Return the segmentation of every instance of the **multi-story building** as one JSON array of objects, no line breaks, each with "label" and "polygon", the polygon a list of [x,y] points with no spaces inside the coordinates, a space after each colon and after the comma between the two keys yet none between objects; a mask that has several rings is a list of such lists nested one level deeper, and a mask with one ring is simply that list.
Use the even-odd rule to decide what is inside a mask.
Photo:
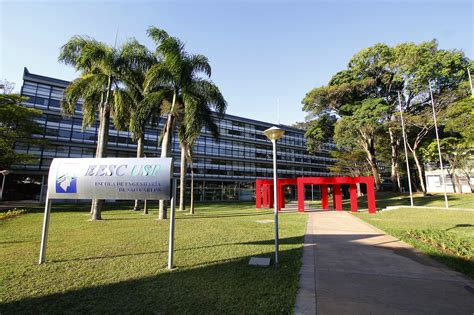
[{"label": "multi-story building", "polygon": [[[216,117],[221,137],[217,142],[205,128],[194,146],[195,199],[203,201],[224,200],[252,200],[254,196],[254,184],[256,178],[272,178],[272,145],[262,132],[273,124],[231,115],[226,115],[221,118]],[[33,192],[38,195],[43,189],[38,187],[45,183],[48,170],[53,158],[58,157],[67,158],[94,157],[97,137],[97,124],[89,128],[82,129],[82,115],[80,103],[77,107],[73,117],[64,116],[60,106],[64,90],[70,82],[30,73],[25,67],[21,95],[29,98],[24,102],[24,106],[40,109],[43,114],[36,120],[44,129],[44,135],[36,135],[47,140],[47,145],[18,145],[15,150],[37,156],[37,160],[25,165],[15,165],[13,168],[17,184],[25,181],[30,184],[29,193]],[[278,125],[287,132],[278,143],[278,177],[317,176],[329,175],[327,166],[333,162],[328,153],[332,145],[326,144],[318,155],[312,155],[307,152],[304,131],[287,126]],[[117,130],[111,125],[107,150],[107,157],[136,157],[136,143],[132,140],[130,132]],[[156,126],[149,126],[146,130],[144,150],[147,157],[156,157],[160,155],[159,139],[164,119]],[[177,136],[174,136],[172,150],[174,161],[174,175],[179,177],[180,150]],[[33,198],[33,196],[20,196],[22,188],[18,188],[15,192],[19,195],[10,198]],[[33,183],[42,183],[31,190]]]}]

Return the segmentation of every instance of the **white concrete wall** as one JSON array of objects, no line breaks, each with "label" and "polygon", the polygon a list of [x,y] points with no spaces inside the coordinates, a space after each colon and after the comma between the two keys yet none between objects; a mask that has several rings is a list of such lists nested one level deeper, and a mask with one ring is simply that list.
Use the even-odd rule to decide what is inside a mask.
[{"label": "white concrete wall", "polygon": [[[444,188],[442,183],[441,172],[439,169],[434,171],[427,171],[425,174],[427,193],[444,193]],[[448,175],[446,171],[445,172],[446,189],[448,193],[454,193],[453,185],[453,181],[456,186],[456,190],[458,189],[457,184],[453,175],[453,179]],[[460,181],[462,185],[462,193],[471,193],[470,185],[465,175],[460,173],[457,173],[459,177]],[[471,185],[474,185],[474,184],[471,178]]]}]

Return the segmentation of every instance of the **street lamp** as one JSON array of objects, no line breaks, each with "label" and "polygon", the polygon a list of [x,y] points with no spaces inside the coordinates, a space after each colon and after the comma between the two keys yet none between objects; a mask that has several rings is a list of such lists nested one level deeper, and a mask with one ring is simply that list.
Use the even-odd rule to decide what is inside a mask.
[{"label": "street lamp", "polygon": [[279,264],[278,263],[279,242],[278,241],[278,209],[277,186],[277,179],[276,156],[276,141],[283,137],[285,131],[277,127],[273,126],[263,132],[272,143],[273,145],[273,162],[274,184],[274,211],[275,233],[275,265]]},{"label": "street lamp", "polygon": [[5,180],[7,175],[11,173],[11,171],[7,170],[2,170],[1,172],[0,170],[0,174],[4,175],[3,176],[1,188],[0,195],[0,201],[3,200],[3,195],[5,184]]}]

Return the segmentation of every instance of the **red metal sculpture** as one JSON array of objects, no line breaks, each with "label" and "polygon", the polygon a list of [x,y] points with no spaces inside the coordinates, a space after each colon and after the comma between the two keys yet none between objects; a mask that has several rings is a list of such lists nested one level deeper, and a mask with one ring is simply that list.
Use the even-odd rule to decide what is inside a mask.
[{"label": "red metal sculpture", "polygon": [[[358,212],[356,184],[365,184],[367,189],[367,193],[368,209],[369,213],[376,213],[375,191],[373,177],[368,176],[364,177],[352,177],[342,176],[340,177],[314,177],[282,178],[277,180],[278,202],[278,211],[285,206],[284,193],[284,186],[291,185],[297,185],[298,197],[298,211],[304,212],[304,185],[319,185],[321,189],[321,200],[323,210],[329,210],[328,199],[328,186],[332,185],[333,197],[333,208],[338,211],[343,211],[342,200],[341,185],[349,185],[350,200],[351,212]],[[269,208],[273,208],[273,181],[264,179],[256,179],[256,208],[264,207]]]}]

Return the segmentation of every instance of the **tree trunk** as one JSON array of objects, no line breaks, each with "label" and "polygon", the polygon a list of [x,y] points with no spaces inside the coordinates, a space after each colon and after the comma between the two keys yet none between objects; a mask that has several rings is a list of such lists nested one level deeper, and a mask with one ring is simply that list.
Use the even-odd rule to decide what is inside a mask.
[{"label": "tree trunk", "polygon": [[[194,203],[194,173],[192,163],[190,164],[191,168],[191,182],[190,191],[191,189],[190,198],[190,214],[195,214]],[[191,158],[192,160],[192,157]]]},{"label": "tree trunk", "polygon": [[[144,134],[143,134],[138,138],[137,145],[137,155],[136,153],[137,158],[141,158],[143,156],[144,146]],[[135,200],[133,210],[135,211],[139,211],[140,209],[140,200]]]},{"label": "tree trunk", "polygon": [[360,183],[356,183],[356,192],[358,197],[361,197],[362,195],[361,189],[360,187]]},{"label": "tree trunk", "polygon": [[[97,143],[96,158],[105,158],[106,156],[108,140],[109,129],[110,115],[110,108],[109,103],[111,88],[112,79],[109,75],[108,81],[107,92],[103,106],[101,108],[99,115],[99,131]],[[91,220],[101,220],[101,212],[102,208],[103,200],[99,199],[93,199],[91,207]]]},{"label": "tree trunk", "polygon": [[467,181],[469,189],[470,187],[470,192],[473,193],[474,193],[473,186],[471,184],[471,179],[468,171],[463,170],[464,176],[465,174]]},{"label": "tree trunk", "polygon": [[417,169],[417,173],[419,178],[421,189],[424,195],[426,195],[426,187],[424,183],[423,172],[423,170],[415,150],[411,150],[413,156]]},{"label": "tree trunk", "polygon": [[[170,147],[173,129],[174,112],[176,104],[176,91],[173,95],[173,99],[171,108],[169,113],[167,119],[163,136],[161,148],[161,158],[168,157],[172,154],[171,153]],[[167,211],[166,206],[164,200],[159,200],[159,215],[158,219],[161,220],[167,219]],[[173,168],[172,164],[172,173],[174,173]]]},{"label": "tree trunk", "polygon": [[148,211],[148,207],[147,200],[144,200],[144,203],[143,214],[147,214],[149,213]]},{"label": "tree trunk", "polygon": [[454,177],[454,171],[455,173],[454,169],[450,174],[448,171],[448,174],[450,177],[453,188],[453,192],[456,193],[457,193],[456,185]]},{"label": "tree trunk", "polygon": [[179,207],[179,211],[184,211],[185,209],[185,204],[184,199],[185,195],[186,183],[186,150],[187,148],[185,143],[180,143],[181,149],[180,173],[180,186]]},{"label": "tree trunk", "polygon": [[462,189],[462,185],[459,177],[456,172],[452,172],[454,173],[454,175],[458,189],[458,193],[462,194],[463,193]]},{"label": "tree trunk", "polygon": [[396,136],[394,130],[391,128],[389,128],[389,132],[391,148],[391,171],[392,191],[395,192],[399,192],[400,190],[399,179],[399,173],[398,154],[399,154],[398,150],[400,142],[400,138]]},{"label": "tree trunk", "polygon": [[379,191],[381,186],[381,181],[377,163],[375,155],[375,150],[373,141],[369,139],[364,147],[365,150],[367,155],[367,160],[371,168],[371,171],[374,178],[375,186],[377,191]]}]

